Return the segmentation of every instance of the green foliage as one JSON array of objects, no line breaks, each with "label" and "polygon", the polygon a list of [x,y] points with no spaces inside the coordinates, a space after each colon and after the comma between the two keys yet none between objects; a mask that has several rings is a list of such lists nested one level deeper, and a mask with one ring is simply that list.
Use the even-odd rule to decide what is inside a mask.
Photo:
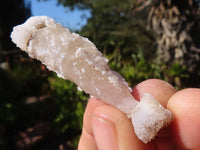
[{"label": "green foliage", "polygon": [[116,58],[112,58],[116,56],[112,55],[111,55],[107,58],[109,58],[113,61],[110,62],[110,66],[112,69],[117,71],[129,82],[130,86],[134,86],[133,85],[150,78],[161,78],[161,70],[159,64],[152,63],[148,63],[144,56],[142,51],[141,48],[138,47],[137,53],[136,54],[132,54],[132,59],[128,61],[125,60],[121,54],[117,55]]},{"label": "green foliage", "polygon": [[177,77],[177,76],[181,77],[185,77],[188,78],[189,77],[188,74],[185,73],[186,69],[187,68],[183,67],[178,63],[173,63],[175,64],[171,64],[173,65],[169,68],[171,69],[166,69],[166,71],[165,71],[167,75]]},{"label": "green foliage", "polygon": [[54,76],[49,78],[50,88],[51,86],[51,92],[50,90],[52,100],[54,105],[56,109],[54,121],[55,126],[59,127],[58,128],[57,132],[60,133],[64,133],[68,130],[72,130],[75,134],[80,133],[82,126],[82,120],[83,114],[85,107],[86,101],[88,97],[83,91],[79,91],[77,90],[77,86],[73,83],[67,80],[64,80],[56,76]]},{"label": "green foliage", "polygon": [[10,73],[5,70],[1,69],[0,70],[0,75],[1,73],[0,80],[0,94],[1,100],[0,102],[2,110],[3,110],[0,116],[0,120],[4,122],[5,121],[9,121],[7,120],[14,121],[16,118],[16,114],[17,114],[15,109],[17,104],[19,104],[23,103],[25,97],[29,95],[32,96],[32,95],[37,96],[41,95],[41,91],[42,86],[45,81],[45,77],[41,76],[37,68],[38,66],[33,67],[33,65],[26,63],[16,63],[11,66],[11,71]]},{"label": "green foliage", "polygon": [[0,127],[2,130],[0,133],[0,149],[13,149],[11,143],[13,143],[12,139],[16,133],[23,129],[25,129],[34,123],[36,119],[40,119],[43,117],[38,117],[38,114],[44,112],[41,111],[42,105],[40,103],[33,105],[28,105],[26,99],[30,96],[34,96],[39,97],[45,93],[41,92],[45,90],[43,85],[46,84],[46,77],[41,74],[39,70],[39,66],[37,65],[34,66],[32,63],[27,63],[14,62],[10,67],[10,71],[5,71],[7,70],[0,69],[0,110],[1,110],[0,117]]},{"label": "green foliage", "polygon": [[[186,71],[186,68],[178,63],[174,63],[169,67],[167,67],[164,63],[162,66],[163,78],[167,81],[174,85],[177,89],[181,89],[186,87],[190,85],[191,84],[186,85],[185,83],[184,85],[185,80],[187,80],[191,82],[192,81],[192,77],[191,74]],[[195,85],[198,86],[200,85]]]},{"label": "green foliage", "polygon": [[117,0],[101,0],[103,1],[96,0],[92,1],[82,0],[84,1],[74,2],[74,4],[69,6],[80,6],[76,4],[83,4],[87,9],[91,10],[91,16],[88,20],[87,26],[84,26],[80,32],[80,34],[87,37],[97,45],[98,49],[102,51],[104,54],[109,55],[117,52],[120,48],[120,54],[127,58],[127,59],[131,59],[131,54],[136,52],[137,46],[135,45],[139,45],[143,49],[148,49],[148,51],[145,51],[145,55],[150,55],[153,50],[153,43],[152,45],[154,39],[150,31],[146,29],[146,20],[147,14],[146,10],[139,14],[135,15],[134,12],[134,8],[135,0],[129,0],[125,2]]},{"label": "green foliage", "polygon": [[[0,136],[0,149],[13,149],[13,144],[9,144],[16,142],[13,137],[15,137],[17,133],[32,127],[38,120],[49,123],[50,133],[44,136],[52,136],[52,140],[56,137],[60,137],[63,139],[58,143],[69,141],[73,144],[70,145],[75,149],[77,146],[79,138],[81,132],[83,115],[88,97],[84,92],[77,90],[77,86],[70,81],[59,78],[54,74],[48,72],[44,72],[40,69],[41,64],[36,61],[23,62],[16,63],[16,61],[11,62],[11,71],[6,71],[0,68],[0,108],[1,112],[0,117],[0,127],[4,127],[4,134]],[[194,78],[192,75],[187,73],[185,68],[176,63],[172,64],[170,67],[162,63],[158,63],[154,61],[155,51],[154,39],[152,31],[146,30],[147,9],[136,15],[134,13],[134,5],[136,0],[121,1],[117,0],[95,0],[91,1],[83,0],[79,1],[57,0],[64,5],[68,6],[72,9],[76,7],[82,9],[91,9],[91,17],[88,21],[87,25],[80,31],[80,34],[85,36],[95,43],[98,47],[110,61],[109,63],[110,68],[120,73],[129,83],[131,87],[142,81],[151,78],[158,78],[168,81],[178,88],[183,88],[189,86],[182,83],[187,79],[188,83],[192,80],[199,81],[200,74]],[[34,103],[30,104],[27,103],[27,99],[33,96],[37,98],[37,99]],[[0,37],[4,34],[2,31],[2,27],[0,25]],[[47,142],[49,144],[48,137],[46,142],[41,141],[45,147]],[[43,95],[47,96],[47,99],[41,100]],[[195,84],[200,87],[199,82],[194,82]]]},{"label": "green foliage", "polygon": [[109,64],[112,69],[117,71],[118,72],[128,81],[130,86],[132,86],[143,81],[147,79],[154,78],[161,79],[169,82],[179,89],[184,87],[182,86],[185,86],[181,83],[186,79],[191,80],[190,74],[186,72],[186,68],[177,63],[172,64],[172,66],[168,67],[164,64],[162,63],[152,62],[148,62],[143,53],[142,49],[139,46],[136,54],[132,54],[132,59],[128,61],[127,62],[121,54],[113,55],[108,55],[108,57],[107,58],[111,60]]}]

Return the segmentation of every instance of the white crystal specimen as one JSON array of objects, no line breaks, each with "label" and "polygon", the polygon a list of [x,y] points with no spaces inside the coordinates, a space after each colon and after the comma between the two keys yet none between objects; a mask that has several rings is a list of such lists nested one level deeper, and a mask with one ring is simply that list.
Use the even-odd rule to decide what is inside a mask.
[{"label": "white crystal specimen", "polygon": [[166,109],[151,95],[147,93],[145,93],[140,101],[140,103],[132,110],[131,115],[131,120],[134,127],[135,132],[138,137],[145,143],[149,142],[150,140],[154,138],[156,132],[157,133],[162,128],[168,126],[171,122],[173,118],[172,114]]},{"label": "white crystal specimen", "polygon": [[140,103],[134,99],[130,92],[127,82],[118,73],[111,70],[108,65],[108,61],[97,49],[95,45],[86,38],[82,37],[75,33],[71,33],[70,31],[59,24],[54,22],[54,20],[45,16],[35,16],[27,20],[24,24],[16,26],[11,34],[12,41],[20,48],[28,53],[30,57],[37,58],[51,70],[57,73],[58,76],[73,81],[78,85],[79,89],[83,89],[87,93],[109,104],[114,106],[123,112],[127,114],[128,117],[132,118],[134,129],[139,139],[146,143],[155,137],[155,136],[160,129],[170,123],[173,119],[173,114],[158,103],[151,95],[147,94],[144,96]]}]

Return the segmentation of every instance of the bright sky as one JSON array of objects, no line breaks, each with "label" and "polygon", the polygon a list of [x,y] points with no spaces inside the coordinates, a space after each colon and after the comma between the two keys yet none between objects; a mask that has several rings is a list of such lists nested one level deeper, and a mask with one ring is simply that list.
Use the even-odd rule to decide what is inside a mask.
[{"label": "bright sky", "polygon": [[[57,22],[72,30],[77,30],[81,29],[81,27],[87,23],[87,18],[91,17],[90,16],[90,12],[85,10],[86,11],[81,11],[77,9],[76,9],[72,11],[62,5],[58,5],[57,0],[47,0],[43,1],[33,0],[25,0],[25,2],[31,2],[31,12],[33,16],[38,16],[45,15],[51,17]],[[86,16],[86,18],[81,16]]]}]

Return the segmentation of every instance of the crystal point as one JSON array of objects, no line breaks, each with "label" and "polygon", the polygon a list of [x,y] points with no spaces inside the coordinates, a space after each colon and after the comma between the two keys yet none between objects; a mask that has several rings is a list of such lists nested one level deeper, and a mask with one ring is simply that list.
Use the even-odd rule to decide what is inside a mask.
[{"label": "crystal point", "polygon": [[[28,53],[30,57],[36,58],[46,65],[48,69],[56,72],[58,76],[72,81],[76,83],[80,89],[84,90],[87,93],[109,104],[114,106],[123,112],[127,114],[128,117],[132,118],[132,122],[134,126],[137,135],[145,144],[153,138],[161,128],[173,120],[172,114],[158,103],[155,99],[150,96],[148,102],[144,100],[139,103],[131,94],[127,83],[121,75],[116,72],[111,70],[108,65],[108,59],[103,56],[102,54],[91,41],[75,33],[72,33],[61,25],[54,22],[54,20],[45,16],[35,16],[27,20],[24,24],[16,26],[11,34],[12,41],[20,48]],[[155,131],[155,132],[146,130],[146,125]],[[154,125],[159,123],[159,126]]]}]

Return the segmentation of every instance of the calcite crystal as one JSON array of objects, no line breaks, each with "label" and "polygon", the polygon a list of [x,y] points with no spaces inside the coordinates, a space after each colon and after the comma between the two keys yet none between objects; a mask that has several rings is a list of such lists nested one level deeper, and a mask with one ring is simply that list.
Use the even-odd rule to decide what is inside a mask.
[{"label": "calcite crystal", "polygon": [[82,37],[75,33],[72,33],[61,25],[57,23],[55,23],[53,19],[45,16],[35,16],[27,20],[24,24],[16,26],[11,34],[12,41],[20,48],[28,53],[31,58],[36,58],[48,67],[49,70],[56,72],[59,77],[73,81],[82,89],[87,93],[109,104],[114,106],[123,112],[127,114],[127,117],[131,118],[135,131],[139,139],[146,143],[153,139],[161,128],[169,124],[173,120],[173,116],[171,112],[160,105],[158,101],[153,98],[150,94],[144,94],[144,96],[140,102],[136,101],[130,92],[130,89],[127,83],[121,75],[111,70],[108,65],[108,60],[99,52],[94,44],[86,38]]}]

